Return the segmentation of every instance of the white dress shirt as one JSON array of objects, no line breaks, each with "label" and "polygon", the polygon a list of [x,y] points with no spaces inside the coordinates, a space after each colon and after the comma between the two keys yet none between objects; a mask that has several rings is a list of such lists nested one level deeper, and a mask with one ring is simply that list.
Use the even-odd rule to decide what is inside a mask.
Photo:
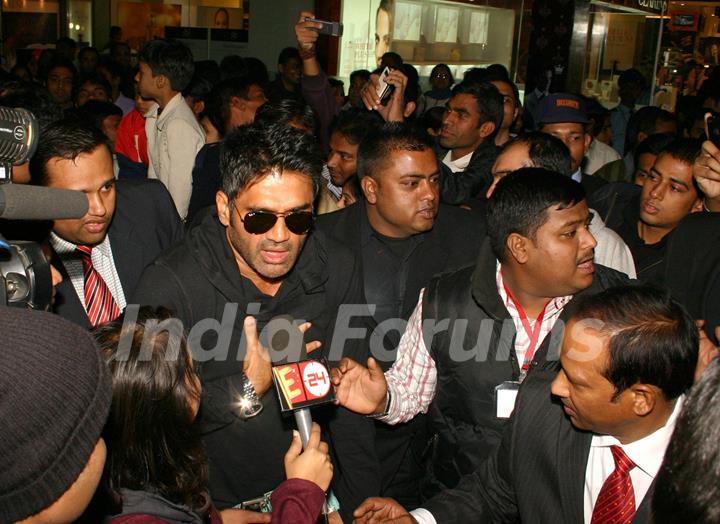
[{"label": "white dress shirt", "polygon": [[[104,241],[93,248],[91,254],[91,260],[94,268],[100,275],[109,289],[118,307],[122,311],[126,306],[126,300],[115,265],[109,238],[106,234]],[[86,309],[84,290],[85,285],[84,274],[84,268],[81,255],[76,252],[77,245],[61,238],[53,232],[50,237],[50,242],[64,266],[82,306]]]},{"label": "white dress shirt", "polygon": [[464,171],[467,167],[472,157],[473,152],[467,154],[455,160],[452,160],[452,151],[448,151],[442,161],[453,173],[460,172]]},{"label": "white dress shirt", "polygon": [[[592,510],[604,482],[615,469],[614,460],[609,446],[619,445],[628,456],[637,466],[630,471],[636,502],[636,509],[640,506],[644,497],[647,493],[662,463],[666,448],[672,435],[677,418],[682,408],[684,396],[678,399],[671,415],[664,426],[646,437],[627,445],[623,446],[613,437],[605,435],[593,435],[585,476],[584,495],[584,524],[591,524]],[[420,524],[438,524],[431,512],[422,507],[409,512]]]},{"label": "white dress shirt", "polygon": [[635,498],[635,508],[639,508],[661,466],[667,446],[672,435],[677,418],[684,402],[684,395],[677,400],[673,411],[665,425],[646,437],[626,445],[622,445],[616,438],[606,435],[593,435],[585,476],[584,495],[584,523],[590,524],[594,506],[604,483],[615,469],[615,465],[610,446],[620,446],[636,466],[630,472]]},{"label": "white dress shirt", "polygon": [[593,174],[602,167],[607,164],[622,158],[618,152],[608,145],[593,138],[591,143],[585,154],[584,173]]}]

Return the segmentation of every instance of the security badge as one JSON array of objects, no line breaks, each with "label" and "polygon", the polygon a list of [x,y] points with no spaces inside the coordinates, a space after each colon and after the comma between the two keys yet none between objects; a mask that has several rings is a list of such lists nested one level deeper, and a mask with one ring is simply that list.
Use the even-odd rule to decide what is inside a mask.
[{"label": "security badge", "polygon": [[513,411],[521,382],[519,381],[505,381],[495,387],[496,418],[506,419],[510,417]]}]

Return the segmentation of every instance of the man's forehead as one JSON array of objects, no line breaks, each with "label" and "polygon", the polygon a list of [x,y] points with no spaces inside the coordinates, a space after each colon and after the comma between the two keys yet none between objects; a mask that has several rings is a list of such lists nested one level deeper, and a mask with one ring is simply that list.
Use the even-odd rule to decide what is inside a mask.
[{"label": "man's forehead", "polygon": [[461,108],[472,112],[479,113],[480,111],[477,101],[473,95],[466,93],[459,93],[453,96],[452,96],[448,103],[451,108],[456,109]]}]

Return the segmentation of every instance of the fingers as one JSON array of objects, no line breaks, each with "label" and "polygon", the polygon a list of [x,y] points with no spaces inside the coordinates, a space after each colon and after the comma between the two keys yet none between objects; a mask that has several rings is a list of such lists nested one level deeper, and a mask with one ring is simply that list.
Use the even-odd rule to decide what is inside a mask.
[{"label": "fingers", "polygon": [[370,77],[370,78],[361,91],[361,97],[365,107],[369,110],[373,110],[378,108],[380,104],[380,100],[377,95],[377,91],[379,84],[379,75],[374,73]]},{"label": "fingers", "polygon": [[323,345],[320,341],[312,341],[306,344],[306,351],[308,354],[318,349]]},{"label": "fingers", "polygon": [[376,511],[381,508],[385,506],[384,499],[377,497],[372,497],[367,499],[359,506],[354,510],[353,515],[356,518],[361,518],[368,513]]},{"label": "fingers", "polygon": [[320,427],[317,423],[313,423],[311,432],[309,440],[307,445],[307,449],[317,449],[320,442],[320,436],[321,432]]},{"label": "fingers", "polygon": [[257,327],[255,318],[251,316],[247,316],[244,320],[243,327],[243,331],[245,336],[246,342],[247,347],[249,352],[251,348],[256,349],[260,344],[257,331]]},{"label": "fingers", "polygon": [[381,367],[374,358],[370,357],[367,362],[367,366],[370,373],[372,379],[380,378],[380,376],[384,376],[384,372]]},{"label": "fingers", "polygon": [[299,456],[302,451],[302,443],[299,432],[293,429],[293,436],[290,447],[286,453],[284,459],[285,467],[287,470],[289,463]]}]

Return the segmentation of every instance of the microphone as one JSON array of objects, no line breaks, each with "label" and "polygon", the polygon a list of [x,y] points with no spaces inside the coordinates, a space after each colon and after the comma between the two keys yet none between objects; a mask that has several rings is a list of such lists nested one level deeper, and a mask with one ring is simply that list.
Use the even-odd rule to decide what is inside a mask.
[{"label": "microphone", "polygon": [[73,190],[14,184],[0,184],[0,218],[27,220],[45,220],[81,218],[87,214],[89,205],[86,195],[82,192]]},{"label": "microphone", "polygon": [[[304,449],[306,449],[311,434],[312,422],[310,407],[334,402],[335,394],[331,384],[329,369],[325,360],[308,359],[298,362],[273,366],[273,379],[280,402],[281,411],[284,413],[292,410]],[[323,507],[323,514],[327,514],[327,503]]]},{"label": "microphone", "polygon": [[0,159],[7,160],[16,165],[26,163],[34,153],[37,147],[39,135],[36,122],[32,113],[23,108],[16,108],[0,107]]}]

